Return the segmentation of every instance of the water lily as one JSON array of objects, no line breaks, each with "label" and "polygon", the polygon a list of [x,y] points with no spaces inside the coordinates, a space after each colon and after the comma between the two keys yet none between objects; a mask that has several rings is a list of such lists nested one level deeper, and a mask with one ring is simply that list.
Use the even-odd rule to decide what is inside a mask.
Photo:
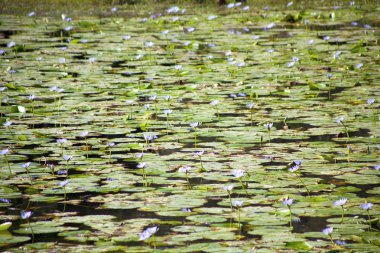
[{"label": "water lily", "polygon": [[33,239],[34,241],[34,232],[32,226],[31,228],[30,219],[31,215],[32,217],[33,212],[31,211],[26,211],[22,210],[20,215],[21,217],[21,219],[26,220],[27,220],[27,221],[29,228],[31,231]]},{"label": "water lily", "polygon": [[135,155],[137,159],[143,160],[142,159],[144,155],[144,153],[142,152],[140,153],[139,153]]},{"label": "water lily", "polygon": [[365,24],[362,26],[366,29],[371,29],[373,27],[371,25]]},{"label": "water lily", "polygon": [[347,127],[344,122],[344,117],[339,117],[336,121],[337,124],[341,124],[344,128],[347,138],[349,138],[349,135]]},{"label": "water lily", "polygon": [[343,122],[344,121],[344,117],[340,117],[336,120],[336,124],[337,122],[338,124]]},{"label": "water lily", "polygon": [[267,25],[266,28],[266,29],[270,29],[276,26],[276,24],[275,23],[271,23]]},{"label": "water lily", "polygon": [[158,231],[160,229],[156,226],[154,227],[150,227],[145,230],[141,233],[140,232],[139,239],[140,241],[148,239]]},{"label": "water lily", "polygon": [[322,230],[322,233],[329,236],[330,238],[331,243],[334,244],[332,237],[333,227],[330,226],[326,227],[326,228]]},{"label": "water lily", "polygon": [[154,46],[154,43],[150,41],[146,42],[145,41],[145,46],[149,48]]},{"label": "water lily", "polygon": [[244,202],[242,201],[236,200],[232,202],[233,206],[238,209],[242,207]]},{"label": "water lily", "polygon": [[52,175],[54,176],[54,171],[55,173],[54,168],[55,167],[54,164],[46,164],[46,168],[47,166],[50,170]]},{"label": "water lily", "polygon": [[71,31],[73,28],[73,26],[68,26],[63,29],[66,31]]},{"label": "water lily", "polygon": [[237,209],[238,215],[238,222],[239,232],[241,227],[240,220],[240,210],[243,205],[244,202],[239,200],[234,200],[236,201],[232,201],[232,205]]},{"label": "water lily", "polygon": [[9,153],[9,149],[5,148],[7,149],[0,150],[0,155],[7,155]]},{"label": "water lily", "polygon": [[198,146],[197,145],[197,128],[202,125],[202,122],[192,122],[194,123],[190,123],[190,126],[194,132],[194,147]]},{"label": "water lily", "polygon": [[293,203],[293,199],[287,197],[287,198],[284,199],[282,203],[287,206],[291,206]]},{"label": "water lily", "polygon": [[114,147],[116,144],[113,142],[107,142],[106,145],[106,147]]},{"label": "water lily", "polygon": [[58,61],[60,64],[65,64],[66,63],[66,59],[64,58],[59,58]]},{"label": "water lily", "polygon": [[247,183],[243,183],[242,178],[243,177],[245,176],[245,171],[241,169],[235,169],[231,171],[232,175],[236,178],[237,178],[246,194],[247,196],[248,194],[246,189],[247,187]]},{"label": "water lily", "polygon": [[373,98],[371,98],[367,100],[367,104],[370,105],[374,103],[375,103],[376,100]]},{"label": "water lily", "polygon": [[10,48],[14,47],[16,44],[14,41],[11,41],[7,43],[7,47]]},{"label": "water lily", "polygon": [[83,131],[80,133],[80,137],[85,137],[90,133],[87,131]]},{"label": "water lily", "polygon": [[21,165],[21,167],[25,169],[28,169],[31,164],[31,162],[28,162]]},{"label": "water lily", "polygon": [[148,142],[152,142],[159,137],[155,136],[157,135],[155,135],[147,133],[143,133],[144,138],[146,142],[146,145]]},{"label": "water lily", "polygon": [[231,211],[233,210],[233,205],[231,197],[231,191],[233,190],[234,186],[235,185],[225,185],[227,186],[223,186],[222,189],[226,191],[227,191],[229,198],[230,203]]},{"label": "water lily", "polygon": [[340,246],[344,246],[348,244],[344,241],[340,240],[335,240],[335,244]]},{"label": "water lily", "polygon": [[163,113],[166,117],[166,121],[167,129],[169,128],[169,116],[172,112],[172,110],[170,109],[165,109],[164,108]]},{"label": "water lily", "polygon": [[213,20],[217,18],[218,17],[214,15],[210,15],[209,17],[208,15],[208,20]]},{"label": "water lily", "polygon": [[189,189],[191,189],[191,185],[189,181],[188,175],[191,169],[191,167],[189,166],[183,166],[179,168],[178,171],[178,172],[183,173],[185,173],[188,186]]},{"label": "water lily", "polygon": [[63,155],[63,158],[66,162],[66,171],[68,171],[68,165],[69,161],[74,157],[71,155],[65,155],[67,154]]},{"label": "water lily", "polygon": [[32,101],[33,100],[37,97],[33,94],[29,94],[31,95],[28,95],[28,100]]},{"label": "water lily", "polygon": [[63,144],[67,142],[67,139],[63,138],[59,138],[61,139],[57,139],[56,142],[60,144]]},{"label": "water lily", "polygon": [[200,170],[198,171],[203,172],[204,172],[206,171],[204,167],[203,168],[202,155],[204,154],[204,150],[199,150],[201,151],[197,151],[194,153],[194,157],[195,156],[199,157],[200,165]]},{"label": "water lily", "polygon": [[59,182],[59,186],[61,187],[65,187],[69,182],[68,180],[64,180],[64,181]]},{"label": "water lily", "polygon": [[202,123],[203,122],[192,122],[194,123],[190,123],[190,127],[195,128],[199,127]]},{"label": "water lily", "polygon": [[146,172],[145,174],[146,162],[139,162],[136,167],[140,169],[142,169],[143,178],[146,179],[147,177]]},{"label": "water lily", "polygon": [[190,173],[188,172],[192,169],[191,168],[190,166],[182,166],[184,167],[180,167],[178,170],[179,172],[184,173]]},{"label": "water lily", "polygon": [[366,210],[366,211],[371,209],[373,206],[373,204],[371,203],[363,203],[365,204],[361,204],[360,207],[361,209]]},{"label": "water lily", "polygon": [[355,65],[355,68],[358,69],[362,68],[363,64],[364,63],[359,63]]},{"label": "water lily", "polygon": [[231,192],[234,187],[234,185],[225,185],[227,186],[223,186],[222,189],[227,191]]},{"label": "water lily", "polygon": [[164,98],[164,100],[168,101],[172,100],[173,97],[170,95],[165,95]]},{"label": "water lily", "polygon": [[180,11],[180,8],[177,6],[172,6],[174,7],[171,7],[165,11],[168,13],[176,13]]},{"label": "water lily", "polygon": [[271,142],[271,128],[273,127],[273,123],[265,123],[264,126],[267,130],[268,131],[269,143]]},{"label": "water lily", "polygon": [[6,128],[10,127],[13,123],[13,122],[6,120],[3,124],[4,127]]},{"label": "water lily", "polygon": [[63,156],[63,146],[66,142],[67,144],[67,139],[63,138],[59,138],[61,139],[57,139],[56,142],[60,145],[61,149],[61,156]]},{"label": "water lily", "polygon": [[126,100],[125,102],[128,107],[129,105],[130,111],[130,112],[128,116],[128,119],[131,120],[133,119],[133,105],[137,102],[133,99],[129,100]]},{"label": "water lily", "polygon": [[11,200],[4,198],[0,198],[0,202],[5,203],[11,203]]},{"label": "water lily", "polygon": [[7,147],[6,149],[0,150],[0,154],[2,157],[3,155],[6,162],[7,166],[9,170],[9,173],[12,177],[12,172],[7,156],[8,152],[9,154],[9,150]]},{"label": "water lily", "polygon": [[360,208],[366,211],[367,212],[367,216],[368,218],[367,222],[369,225],[369,229],[371,229],[371,224],[370,209],[372,209],[373,205],[373,203],[365,202],[367,203],[360,204]]},{"label": "water lily", "polygon": [[274,123],[265,123],[264,126],[267,130],[270,130],[272,128],[273,124]]},{"label": "water lily", "polygon": [[293,214],[292,216],[292,211],[291,207],[293,203],[293,199],[290,198],[286,196],[282,202],[282,204],[287,206],[289,210],[290,216],[290,220],[289,224],[291,228],[292,226],[292,222],[293,220],[292,218]]},{"label": "water lily", "polygon": [[219,100],[214,100],[210,102],[210,105],[214,106],[216,108],[217,112],[218,121],[220,121],[220,117],[219,110],[217,105],[219,104]]},{"label": "water lily", "polygon": [[340,199],[334,202],[333,205],[336,206],[340,206],[342,211],[341,222],[342,223],[343,223],[344,217],[344,206],[347,202],[347,198],[344,198]]},{"label": "water lily", "polygon": [[294,165],[290,167],[289,170],[290,172],[294,172],[298,170],[299,168],[299,166],[298,165]]},{"label": "water lily", "polygon": [[[66,186],[69,182],[68,180],[64,180],[64,181],[59,182],[59,186],[63,188],[64,190],[64,201],[68,200],[67,199],[67,195]],[[65,207],[64,208],[65,210]]]},{"label": "water lily", "polygon": [[231,171],[232,175],[236,178],[240,178],[244,176],[245,175],[245,171],[241,169],[235,169]]},{"label": "water lily", "polygon": [[194,156],[202,156],[204,154],[204,150],[202,150],[194,152]]},{"label": "water lily", "polygon": [[25,169],[27,173],[31,183],[32,183],[32,179],[28,169],[30,167],[31,163],[32,162],[28,162],[21,165],[21,167]]},{"label": "water lily", "polygon": [[123,40],[127,40],[131,39],[132,36],[130,35],[125,35],[124,37],[123,35]]},{"label": "water lily", "polygon": [[74,157],[71,155],[64,155],[63,158],[65,161],[69,161]]},{"label": "water lily", "polygon": [[32,216],[33,212],[31,211],[23,211],[25,210],[21,211],[21,218],[24,219],[28,219]]}]

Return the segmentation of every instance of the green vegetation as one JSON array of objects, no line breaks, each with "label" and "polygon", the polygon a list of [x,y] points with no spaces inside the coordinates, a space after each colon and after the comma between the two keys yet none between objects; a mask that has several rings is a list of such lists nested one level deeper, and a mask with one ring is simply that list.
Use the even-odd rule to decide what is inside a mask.
[{"label": "green vegetation", "polygon": [[58,1],[2,1],[1,6],[0,87],[0,248],[12,252],[113,252],[378,252],[380,231],[379,164],[380,149],[379,110],[379,8],[374,1],[340,1],[327,4],[323,1],[265,1],[249,1],[241,4],[219,5],[214,1],[122,1]]}]

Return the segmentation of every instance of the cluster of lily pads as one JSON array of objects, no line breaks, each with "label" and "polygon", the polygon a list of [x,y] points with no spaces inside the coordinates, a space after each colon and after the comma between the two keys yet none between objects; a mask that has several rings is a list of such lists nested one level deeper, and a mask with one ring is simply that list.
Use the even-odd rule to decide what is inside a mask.
[{"label": "cluster of lily pads", "polygon": [[2,125],[0,148],[1,168],[0,201],[0,246],[15,252],[25,249],[32,250],[108,251],[225,252],[314,250],[363,251],[373,252],[379,250],[379,141],[378,66],[377,62],[379,30],[374,20],[378,12],[371,4],[350,2],[326,8],[306,7],[290,2],[282,6],[253,7],[240,2],[230,3],[217,9],[194,10],[175,6],[142,17],[128,18],[127,7],[112,8],[102,17],[73,17],[63,14],[58,18],[50,18],[33,11],[22,17],[0,15],[1,32],[5,38],[0,45],[0,65],[4,74],[0,81],[0,121]]}]

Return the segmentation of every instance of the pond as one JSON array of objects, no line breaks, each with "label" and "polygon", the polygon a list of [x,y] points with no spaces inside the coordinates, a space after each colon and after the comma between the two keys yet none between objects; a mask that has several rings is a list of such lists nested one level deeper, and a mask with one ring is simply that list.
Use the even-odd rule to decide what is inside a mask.
[{"label": "pond", "polygon": [[131,16],[128,5],[120,6],[100,16],[50,17],[34,11],[24,15],[0,15],[0,65],[3,74],[0,81],[0,164],[0,249],[12,252],[30,251],[37,252],[65,251],[70,252],[261,252],[329,251],[380,252],[379,107],[379,8],[375,2],[342,2],[336,6],[316,3],[308,6],[295,2],[267,6],[233,3],[223,6],[168,6],[153,13]]}]

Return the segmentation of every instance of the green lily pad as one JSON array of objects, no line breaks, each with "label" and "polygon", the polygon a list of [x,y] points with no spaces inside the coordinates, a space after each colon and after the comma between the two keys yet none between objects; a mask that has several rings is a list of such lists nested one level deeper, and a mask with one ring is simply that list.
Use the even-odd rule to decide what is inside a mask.
[{"label": "green lily pad", "polygon": [[292,242],[287,242],[285,243],[285,247],[297,250],[311,250],[313,247],[311,245],[306,242],[302,241],[290,241]]},{"label": "green lily pad", "polygon": [[8,230],[9,228],[12,224],[12,222],[5,222],[1,224],[0,225],[0,231]]}]

